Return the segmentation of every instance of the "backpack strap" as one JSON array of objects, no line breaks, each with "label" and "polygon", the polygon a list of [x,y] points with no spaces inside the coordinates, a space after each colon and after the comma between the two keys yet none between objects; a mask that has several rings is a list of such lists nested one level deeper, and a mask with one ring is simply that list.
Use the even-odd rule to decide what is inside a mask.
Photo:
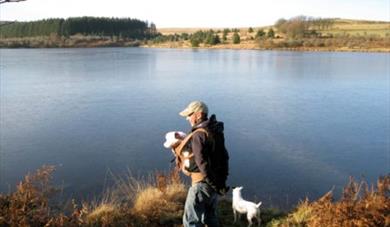
[{"label": "backpack strap", "polygon": [[188,134],[179,145],[179,146],[174,149],[175,153],[176,156],[179,157],[181,156],[181,151],[182,151],[184,147],[192,137],[192,136],[194,132],[193,132],[189,134]]},{"label": "backpack strap", "polygon": [[[181,152],[185,146],[192,137],[196,132],[202,132],[206,133],[207,136],[208,134],[208,133],[206,129],[202,128],[200,128],[196,129],[196,130],[192,132],[184,138],[184,139],[176,149],[173,150],[175,150],[175,154],[178,156],[182,155],[181,154]],[[194,154],[191,154],[191,158],[193,155]]]},{"label": "backpack strap", "polygon": [[[176,166],[178,170],[183,169],[182,167],[184,160],[192,158],[195,155],[191,152],[188,156],[184,156],[182,153],[182,151],[192,137],[196,132],[203,132],[207,134],[205,135],[208,135],[208,131],[203,128],[198,128],[186,136],[183,140],[179,145],[179,146],[174,149],[173,150],[175,155],[176,165]],[[186,173],[184,174],[188,175],[188,173]]]},{"label": "backpack strap", "polygon": [[200,128],[196,129],[193,133],[198,132],[204,132],[208,137],[208,131],[206,129],[202,128]]}]

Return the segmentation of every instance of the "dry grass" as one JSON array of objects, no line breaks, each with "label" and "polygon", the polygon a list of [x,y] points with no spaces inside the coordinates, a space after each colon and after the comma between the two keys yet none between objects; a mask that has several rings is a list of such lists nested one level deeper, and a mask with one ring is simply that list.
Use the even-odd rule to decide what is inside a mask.
[{"label": "dry grass", "polygon": [[386,37],[386,34],[390,36],[390,22],[377,22],[373,21],[355,20],[338,19],[332,27],[328,30],[322,31],[324,32],[336,35],[339,34],[360,35],[360,36],[373,35],[377,35],[381,37]]},{"label": "dry grass", "polygon": [[186,193],[186,188],[176,173],[168,174],[156,173],[156,179],[136,179],[129,175],[125,178],[115,177],[116,183],[114,187],[106,191],[100,200],[92,201],[86,201],[79,204],[73,200],[69,208],[59,208],[59,204],[50,204],[50,199],[53,197],[56,190],[50,183],[51,175],[54,170],[54,166],[44,166],[32,174],[28,174],[25,178],[18,186],[16,191],[8,195],[4,195],[0,194],[0,226],[175,226],[181,223],[181,219]]},{"label": "dry grass", "polygon": [[[211,46],[203,44],[200,44],[199,48],[210,49],[238,49],[261,50],[278,50],[301,51],[337,51],[360,52],[390,52],[390,37],[384,38],[375,38],[353,37],[341,37],[322,39],[321,38],[315,39],[311,38],[294,40],[284,39],[273,39],[242,41],[238,44],[234,44],[229,41],[228,42]],[[177,42],[168,42],[153,44],[143,45],[143,47],[160,48],[193,48],[189,41],[181,41]]]},{"label": "dry grass", "polygon": [[[222,30],[226,28],[218,27],[194,27],[190,28],[159,28],[158,31],[164,35],[168,35],[186,33],[194,33],[197,31],[201,30],[206,31],[211,29],[215,31],[224,31]],[[262,29],[267,30],[273,26],[264,26],[260,27],[252,27],[256,32],[258,29]],[[237,29],[246,34],[247,30],[248,32],[249,27],[238,27]],[[251,34],[255,35],[255,31]],[[223,32],[218,33],[221,35],[222,33]],[[231,29],[233,28],[228,28]]]},{"label": "dry grass", "polygon": [[120,211],[118,207],[114,204],[100,204],[99,206],[90,211],[86,217],[86,222],[91,224],[100,223],[113,223],[113,222],[116,217],[120,217]]},{"label": "dry grass", "polygon": [[186,196],[186,187],[179,180],[177,173],[174,172],[169,176],[157,173],[156,176],[156,186],[148,186],[144,188],[137,194],[132,211],[134,215],[140,218],[142,222],[147,224],[152,225],[157,223],[161,225],[171,225],[180,224]]},{"label": "dry grass", "polygon": [[[18,186],[16,191],[7,195],[0,194],[0,226],[119,226],[180,226],[187,189],[175,171],[170,174],[157,173],[146,179],[138,180],[130,176],[123,178],[115,177],[116,185],[105,193],[100,200],[83,202],[79,205],[74,199],[68,210],[50,202],[56,190],[50,183],[51,175],[54,170],[54,166],[44,166],[32,174],[28,174]],[[368,227],[381,226],[390,226],[390,174],[379,179],[375,186],[370,187],[363,181],[358,183],[351,179],[344,189],[342,198],[338,201],[333,201],[332,190],[316,201],[310,202],[306,200],[302,202],[287,216],[279,211],[270,209],[262,209],[261,216],[264,224],[269,227],[306,226],[310,227],[325,226],[333,227],[344,226]],[[218,209],[220,220],[223,226],[245,226],[246,222],[234,224],[231,209],[231,201],[221,200]]]},{"label": "dry grass", "polygon": [[309,203],[307,200],[299,205],[295,211],[289,214],[287,218],[273,221],[271,226],[306,226],[310,227],[325,226],[333,227],[346,226],[367,227],[386,226],[390,226],[390,174],[386,176],[379,178],[375,187],[372,185],[370,189],[367,184],[363,181],[359,183],[355,181],[351,178],[349,183],[344,188],[342,197],[339,201],[333,202],[333,195],[332,191],[328,192],[321,198],[316,201]]},{"label": "dry grass", "polygon": [[309,220],[312,215],[313,210],[311,206],[310,205],[308,200],[304,200],[306,201],[300,203],[298,206],[296,211],[288,216],[289,221],[296,224],[304,223],[305,221]]},{"label": "dry grass", "polygon": [[[334,25],[329,29],[319,31],[324,33],[339,34],[345,34],[356,35],[358,32],[360,35],[369,34],[367,35],[377,34],[383,37],[387,34],[386,33],[390,34],[390,22],[378,21],[357,20],[343,19],[335,19]],[[164,35],[168,35],[186,33],[190,34],[200,30],[206,31],[211,29],[215,31],[221,31],[225,28],[161,28],[157,30]],[[257,30],[261,29],[267,30],[273,26],[263,26],[259,27],[253,27],[255,32],[248,34],[247,32],[250,27],[244,27],[236,28],[240,30],[240,34],[245,38],[255,36]],[[218,34],[222,37],[222,32]]]},{"label": "dry grass", "polygon": [[54,170],[54,166],[45,166],[42,168],[37,170],[35,174],[29,174],[25,176],[24,181],[20,182],[17,187],[17,190],[9,195],[0,195],[0,226],[42,226],[50,220],[51,213],[52,211],[49,206],[49,199],[55,191],[54,187],[50,186],[51,174]]},{"label": "dry grass", "polygon": [[218,30],[218,28],[203,28],[199,27],[197,28],[160,28],[159,27],[158,32],[164,35],[169,35],[185,33],[195,33],[196,31],[203,30],[209,30],[211,29]]}]

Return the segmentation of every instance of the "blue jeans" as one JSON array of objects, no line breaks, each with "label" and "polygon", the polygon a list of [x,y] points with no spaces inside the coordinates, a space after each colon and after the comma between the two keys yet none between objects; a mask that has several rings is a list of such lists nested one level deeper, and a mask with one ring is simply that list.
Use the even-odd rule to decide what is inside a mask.
[{"label": "blue jeans", "polygon": [[188,192],[185,204],[183,219],[183,223],[184,227],[193,227],[204,226],[205,224],[209,227],[218,227],[219,225],[218,219],[216,213],[218,194],[207,184],[203,182],[200,182],[195,184],[190,187]]}]

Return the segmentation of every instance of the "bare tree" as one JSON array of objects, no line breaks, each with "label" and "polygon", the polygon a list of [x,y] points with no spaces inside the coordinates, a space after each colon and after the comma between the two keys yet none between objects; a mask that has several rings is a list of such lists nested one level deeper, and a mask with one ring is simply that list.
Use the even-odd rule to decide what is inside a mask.
[{"label": "bare tree", "polygon": [[27,0],[0,0],[0,4],[7,3],[16,2],[25,1]]}]

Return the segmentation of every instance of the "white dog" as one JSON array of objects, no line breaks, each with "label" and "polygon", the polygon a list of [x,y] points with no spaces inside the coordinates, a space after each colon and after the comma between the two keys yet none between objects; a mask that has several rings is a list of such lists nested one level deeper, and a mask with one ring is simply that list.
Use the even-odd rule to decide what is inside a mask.
[{"label": "white dog", "polygon": [[186,133],[179,131],[173,131],[166,133],[165,139],[167,140],[163,144],[165,148],[170,148],[172,149],[179,145],[182,140],[187,136]]},{"label": "white dog", "polygon": [[[173,154],[176,155],[174,150],[187,135],[186,133],[179,131],[173,131],[166,133],[166,137],[165,135],[166,140],[163,145],[164,145],[165,148],[170,148]],[[190,161],[189,159],[185,159],[184,161],[183,159],[183,172],[187,173],[184,167],[190,167]],[[185,157],[187,157],[189,156],[189,152],[187,151],[185,151],[181,154]]]},{"label": "white dog", "polygon": [[261,201],[257,204],[247,201],[242,198],[241,191],[244,187],[237,187],[233,189],[233,200],[232,205],[234,216],[234,222],[236,222],[237,216],[237,211],[239,214],[246,213],[249,224],[248,227],[252,225],[252,218],[256,218],[259,227],[261,222],[260,215],[260,207],[262,203]]}]

